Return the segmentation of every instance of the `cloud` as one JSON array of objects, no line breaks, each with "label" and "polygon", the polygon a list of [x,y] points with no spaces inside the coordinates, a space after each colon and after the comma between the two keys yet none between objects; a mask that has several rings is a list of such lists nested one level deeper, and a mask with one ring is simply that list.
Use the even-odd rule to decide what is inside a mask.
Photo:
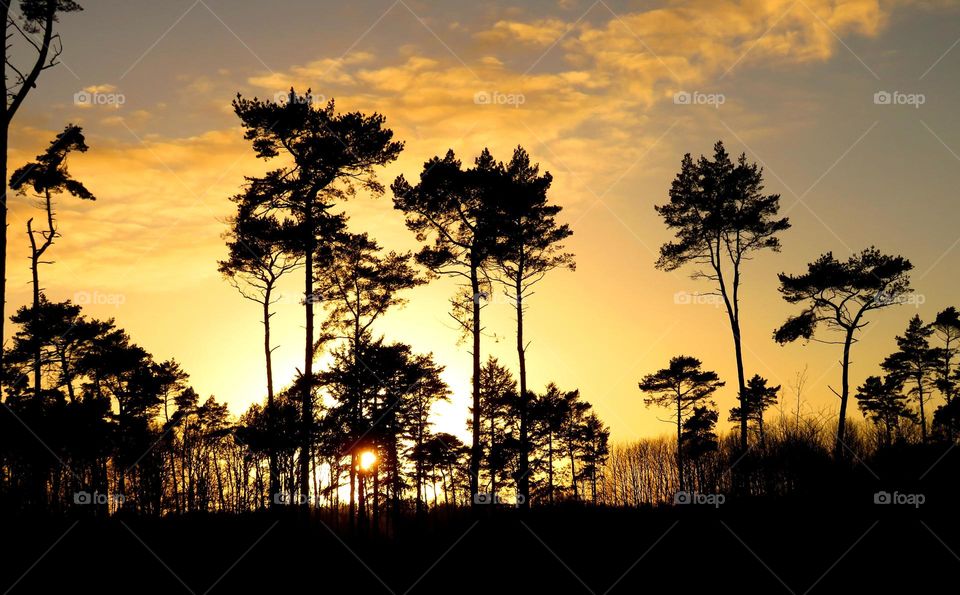
[{"label": "cloud", "polygon": [[355,51],[338,58],[324,58],[315,60],[301,66],[295,66],[287,72],[274,72],[253,77],[248,81],[254,86],[276,92],[286,91],[292,86],[296,86],[297,81],[306,80],[311,80],[317,83],[322,82],[326,85],[348,86],[354,84],[355,80],[348,68],[370,62],[374,55],[368,52]]},{"label": "cloud", "polygon": [[479,40],[489,42],[515,41],[545,47],[554,43],[568,31],[572,29],[573,25],[559,19],[543,19],[531,22],[524,22],[504,20],[499,21],[490,29],[476,33],[474,37]]}]

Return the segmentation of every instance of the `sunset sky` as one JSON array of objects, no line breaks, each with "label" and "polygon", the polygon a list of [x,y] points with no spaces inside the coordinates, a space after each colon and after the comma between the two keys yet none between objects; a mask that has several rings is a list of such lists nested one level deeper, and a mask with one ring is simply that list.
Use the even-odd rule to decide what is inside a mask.
[{"label": "sunset sky", "polygon": [[[792,220],[781,254],[764,254],[747,265],[742,295],[746,368],[788,388],[798,371],[809,365],[804,411],[835,412],[840,350],[836,345],[775,345],[771,331],[796,309],[780,299],[775,273],[796,272],[826,250],[842,258],[871,244],[914,262],[915,304],[880,311],[854,348],[852,386],[873,372],[915,312],[928,320],[947,305],[958,305],[960,149],[960,83],[960,6],[950,0],[779,0],[631,2],[577,0],[461,3],[395,0],[232,2],[228,0],[86,0],[84,12],[62,16],[63,65],[44,74],[12,130],[11,171],[38,153],[68,121],[83,125],[91,151],[72,157],[71,172],[97,195],[97,203],[61,199],[58,210],[61,233],[41,277],[49,299],[86,301],[89,316],[113,318],[158,359],[177,358],[199,392],[226,401],[237,415],[264,395],[260,313],[216,272],[225,251],[222,236],[244,175],[259,175],[270,165],[255,160],[229,104],[236,94],[272,98],[291,86],[336,100],[339,110],[380,111],[406,149],[379,177],[387,185],[401,173],[414,180],[426,160],[451,148],[468,163],[486,146],[501,160],[520,144],[555,177],[551,198],[564,207],[561,218],[575,231],[567,247],[577,255],[577,272],[554,272],[539,286],[528,315],[530,380],[534,391],[553,380],[565,389],[579,388],[620,441],[670,431],[645,407],[636,381],[678,353],[696,356],[728,382],[717,398],[724,430],[737,379],[729,330],[723,308],[683,296],[711,289],[687,275],[654,270],[657,248],[671,237],[652,207],[664,202],[683,153],[708,153],[717,139],[765,166],[767,191],[782,194],[782,212]],[[391,312],[378,329],[389,338],[435,354],[457,396],[442,412],[442,429],[464,433],[471,359],[447,313],[452,281],[439,281],[407,293],[408,307]],[[389,194],[379,197],[360,196],[343,206],[354,232],[367,231],[390,250],[417,248]],[[275,320],[277,382],[286,385],[302,362],[302,311],[293,277]],[[11,205],[7,316],[29,300],[26,219],[37,214],[28,200],[17,196]],[[512,307],[499,297],[484,312],[490,334],[482,351],[515,368]],[[77,104],[78,92],[95,101]]]}]

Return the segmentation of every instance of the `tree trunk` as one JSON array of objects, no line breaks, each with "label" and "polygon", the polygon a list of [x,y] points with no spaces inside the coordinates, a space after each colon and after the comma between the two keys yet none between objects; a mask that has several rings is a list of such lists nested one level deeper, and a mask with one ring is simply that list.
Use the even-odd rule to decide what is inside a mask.
[{"label": "tree trunk", "polygon": [[379,497],[380,486],[379,475],[379,461],[376,461],[372,469],[373,476],[372,511],[372,520],[374,534],[379,531],[380,516]]},{"label": "tree trunk", "polygon": [[[5,103],[4,115],[0,135],[0,174],[0,187],[2,187],[2,196],[0,200],[0,345],[5,340],[4,329],[5,321],[6,273],[7,221],[8,173],[7,169],[9,129],[12,118],[13,117]],[[0,2],[0,12],[3,16],[3,23],[8,23],[11,2]],[[4,65],[8,58],[8,46],[5,42],[2,49]],[[0,369],[3,369],[3,358],[4,350],[0,348]],[[3,402],[2,378],[0,378],[0,402]]]},{"label": "tree trunk", "polygon": [[548,430],[548,501],[551,506],[554,502],[553,452],[553,432]]},{"label": "tree trunk", "polygon": [[748,448],[748,421],[746,413],[748,409],[746,394],[745,375],[742,353],[741,336],[739,321],[731,315],[731,320],[735,349],[738,378],[739,400],[742,413],[740,423],[740,446],[742,452],[746,452]]},{"label": "tree trunk", "polygon": [[571,438],[568,448],[570,460],[571,476],[571,485],[573,492],[574,501],[578,501],[579,499],[578,487],[576,481],[575,452],[573,445],[573,441]]},{"label": "tree trunk", "polygon": [[[302,394],[302,440],[300,456],[300,492],[302,497],[309,495],[309,468],[312,446],[312,427],[313,423],[312,390],[313,383],[312,368],[314,357],[314,338],[313,281],[314,277],[313,264],[317,241],[314,232],[314,210],[313,197],[309,197],[305,206],[306,214],[306,228],[309,233],[306,244],[305,257],[305,289],[304,293],[305,311],[305,351]],[[309,509],[309,504],[304,501],[303,506],[304,510]]]},{"label": "tree trunk", "polygon": [[472,304],[473,373],[473,385],[472,389],[473,409],[472,442],[470,468],[471,507],[476,511],[477,507],[476,496],[479,492],[479,472],[482,453],[480,441],[480,409],[481,405],[480,388],[480,375],[481,371],[480,356],[481,329],[480,322],[480,299],[479,266],[475,256],[471,254],[471,266],[470,277],[473,303]]},{"label": "tree trunk", "polygon": [[920,419],[922,442],[927,444],[928,438],[925,411],[925,397],[923,387],[923,374],[922,372],[918,374],[917,383],[918,396]]},{"label": "tree trunk", "polygon": [[269,462],[269,489],[270,507],[277,506],[275,501],[280,491],[278,461],[278,457],[275,445],[276,434],[275,419],[275,401],[272,365],[271,332],[270,322],[271,318],[270,303],[272,292],[272,285],[268,285],[264,295],[263,310],[264,340],[264,350],[267,387],[267,407],[266,416],[269,433],[269,446],[268,450]]},{"label": "tree trunk", "polygon": [[351,530],[355,527],[356,521],[357,471],[357,465],[358,463],[355,451],[350,452],[349,493],[348,516],[349,525]]},{"label": "tree trunk", "polygon": [[849,358],[855,326],[851,326],[847,331],[845,337],[842,364],[842,373],[841,398],[837,433],[834,456],[838,458],[843,457],[844,442],[846,422],[846,411],[849,392]]},{"label": "tree trunk", "polygon": [[684,491],[685,484],[684,479],[682,452],[682,413],[680,397],[678,393],[677,400],[677,433],[676,458],[678,470],[679,491]]},{"label": "tree trunk", "polygon": [[523,500],[520,504],[521,509],[526,509],[529,505],[529,451],[528,424],[529,397],[527,389],[527,377],[523,326],[522,281],[521,272],[524,267],[518,266],[518,274],[515,282],[516,300],[517,330],[517,348],[519,363],[520,402],[519,428],[520,436],[520,452],[518,490]]},{"label": "tree trunk", "polygon": [[[42,347],[39,340],[40,318],[40,293],[38,268],[40,255],[31,225],[33,221],[31,217],[27,224],[28,233],[31,245],[32,300],[33,304],[32,316],[34,325],[34,350],[33,357],[34,395],[39,399],[41,391],[41,369]],[[49,192],[47,192],[49,208]]]}]

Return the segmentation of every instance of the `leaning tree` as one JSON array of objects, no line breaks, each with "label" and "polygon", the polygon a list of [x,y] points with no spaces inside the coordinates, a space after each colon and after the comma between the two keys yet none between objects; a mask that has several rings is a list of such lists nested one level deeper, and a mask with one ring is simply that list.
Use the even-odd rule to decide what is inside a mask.
[{"label": "leaning tree", "polygon": [[829,251],[807,266],[807,271],[797,275],[779,274],[780,291],[785,301],[794,304],[803,304],[804,308],[800,313],[787,319],[774,333],[775,340],[782,345],[800,339],[811,340],[820,325],[841,333],[843,345],[841,391],[837,392],[831,388],[841,401],[834,453],[839,457],[843,452],[849,389],[850,349],[857,340],[856,334],[869,323],[865,318],[870,312],[900,303],[910,288],[909,272],[913,265],[902,256],[885,255],[872,247],[839,262]]},{"label": "leaning tree", "polygon": [[[67,194],[84,200],[95,200],[94,196],[82,183],[71,176],[68,170],[66,161],[69,154],[75,151],[85,153],[88,149],[81,127],[70,124],[52,141],[44,153],[36,157],[36,161],[28,163],[16,170],[10,179],[10,188],[23,195],[27,194],[27,189],[31,188],[43,207],[46,229],[34,229],[32,216],[27,222],[26,226],[31,248],[30,262],[31,266],[34,316],[37,322],[41,315],[41,290],[39,278],[39,265],[50,263],[41,259],[59,235],[56,223],[53,196]],[[34,394],[39,395],[41,390],[41,346],[37,343],[34,354]]]}]

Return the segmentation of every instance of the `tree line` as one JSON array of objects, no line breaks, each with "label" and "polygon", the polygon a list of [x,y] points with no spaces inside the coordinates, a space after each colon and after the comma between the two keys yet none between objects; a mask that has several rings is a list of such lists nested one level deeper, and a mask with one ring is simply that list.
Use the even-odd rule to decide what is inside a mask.
[{"label": "tree line", "polygon": [[[317,107],[309,94],[291,93],[285,102],[238,98],[232,104],[256,156],[280,164],[261,177],[248,177],[233,201],[237,209],[225,234],[227,256],[217,264],[225,279],[257,307],[262,325],[265,399],[234,420],[213,397],[202,402],[176,360],[158,362],[112,321],[88,319],[78,304],[48,301],[39,282],[40,260],[60,234],[54,217],[57,198],[95,199],[91,191],[68,174],[67,157],[88,150],[81,128],[70,124],[35,161],[17,170],[10,181],[13,190],[36,197],[46,223],[41,230],[28,221],[34,300],[11,317],[17,332],[4,360],[4,490],[13,505],[58,510],[89,503],[73,500],[78,493],[111,495],[104,507],[149,513],[252,509],[285,505],[344,507],[351,524],[365,525],[410,509],[421,512],[443,492],[443,504],[476,506],[505,501],[520,506],[563,499],[596,500],[610,432],[576,390],[562,390],[551,383],[541,394],[528,389],[524,319],[532,287],[553,269],[574,269],[573,256],[562,248],[572,231],[555,219],[562,209],[547,199],[552,180],[519,146],[508,162],[498,162],[486,149],[466,168],[451,151],[426,162],[416,185],[401,176],[391,185],[394,205],[422,246],[417,253],[386,251],[367,233],[352,232],[340,204],[358,193],[385,194],[375,170],[394,160],[402,149],[380,114],[338,113],[333,101]],[[376,324],[390,309],[404,306],[403,292],[442,276],[460,280],[449,311],[472,344],[471,444],[433,428],[433,405],[451,396],[433,357],[376,334]],[[298,274],[303,284],[304,359],[291,386],[275,387],[271,327],[280,279]],[[496,359],[481,360],[482,312],[496,290],[515,303],[518,377]],[[320,353],[332,354],[331,365],[319,370],[315,365]]]},{"label": "tree line", "polygon": [[[745,153],[733,160],[719,140],[711,157],[685,155],[669,192],[670,202],[654,207],[676,239],[661,246],[657,268],[670,271],[691,265],[693,278],[711,282],[713,293],[722,299],[732,333],[736,366],[739,404],[730,410],[729,420],[736,423],[737,448],[726,460],[737,462],[754,450],[765,448],[764,412],[777,404],[781,386],[768,386],[768,380],[757,373],[747,380],[742,352],[740,290],[744,264],[756,253],[765,250],[780,252],[779,234],[791,227],[788,219],[779,215],[779,194],[764,194],[762,169],[747,160]],[[913,267],[908,259],[869,247],[842,260],[827,252],[808,264],[806,272],[778,274],[779,291],[785,302],[802,307],[773,332],[773,340],[780,345],[800,340],[842,345],[840,391],[830,388],[840,402],[831,454],[839,461],[855,453],[847,430],[851,386],[849,381],[852,348],[873,312],[908,302],[912,291],[909,274]],[[956,360],[960,318],[955,307],[947,307],[927,324],[916,314],[903,334],[896,338],[898,350],[879,364],[885,376],[869,376],[854,394],[862,414],[878,429],[883,446],[905,441],[916,432],[904,431],[906,421],[918,430],[921,444],[941,440],[952,445],[958,428],[956,388],[960,373]],[[647,405],[669,409],[676,428],[673,469],[679,490],[684,490],[691,463],[695,474],[701,459],[721,449],[716,427],[720,414],[711,398],[724,383],[715,372],[703,369],[701,360],[689,355],[677,355],[665,367],[644,377],[638,384]],[[733,472],[731,489],[741,494],[750,493],[749,482]],[[935,397],[940,403],[932,414],[930,410]]]},{"label": "tree line", "polygon": [[[3,133],[3,175],[11,190],[33,200],[41,216],[27,219],[32,299],[10,317],[16,331],[0,357],[3,404],[0,420],[0,495],[9,509],[129,511],[158,514],[213,510],[244,511],[290,504],[344,510],[351,526],[379,525],[404,513],[447,505],[477,507],[503,501],[522,507],[564,501],[617,503],[610,486],[626,468],[635,477],[656,472],[658,485],[684,490],[725,475],[718,466],[750,455],[767,456],[785,435],[783,426],[765,427],[765,412],[777,405],[782,388],[749,371],[743,356],[741,294],[743,268],[762,251],[778,252],[790,220],[779,215],[779,195],[765,193],[762,170],[742,155],[734,160],[719,141],[711,157],[685,155],[666,202],[655,209],[675,238],[662,246],[656,268],[669,271],[690,267],[695,278],[707,281],[724,304],[736,368],[737,405],[728,412],[733,434],[718,431],[720,414],[711,398],[726,384],[693,355],[680,354],[638,382],[648,406],[667,408],[676,434],[670,445],[645,441],[643,470],[623,461],[638,460],[627,445],[611,449],[608,429],[578,392],[549,384],[538,392],[528,385],[526,315],[535,285],[552,271],[575,269],[575,257],[563,247],[573,231],[558,220],[562,209],[548,197],[553,179],[519,146],[505,162],[484,149],[467,165],[452,151],[430,158],[410,181],[402,175],[387,186],[376,175],[404,151],[380,113],[338,112],[332,100],[319,106],[309,91],[273,101],[237,96],[232,105],[254,154],[275,167],[261,176],[248,176],[236,195],[219,272],[256,307],[263,331],[264,398],[235,419],[215,398],[201,399],[176,360],[158,361],[115,323],[87,317],[77,303],[48,301],[40,277],[61,232],[56,219],[57,200],[97,200],[93,191],[70,175],[67,161],[88,150],[82,128],[69,123],[37,158],[7,175],[7,139],[12,120],[43,71],[55,66],[62,49],[56,26],[59,16],[81,9],[69,0],[22,0],[16,15],[3,3],[9,40],[23,40],[33,54],[4,49],[9,76]],[[826,252],[797,274],[779,274],[779,292],[800,310],[773,332],[774,342],[817,341],[842,346],[839,403],[830,456],[837,461],[854,455],[864,431],[850,432],[847,419],[851,395],[871,426],[870,439],[877,448],[955,441],[960,427],[957,350],[960,315],[948,307],[928,323],[915,316],[876,375],[851,388],[849,377],[852,348],[875,312],[904,302],[910,291],[910,260],[869,247],[842,260]],[[440,278],[456,280],[449,311],[468,347],[472,365],[468,444],[434,428],[433,405],[451,397],[434,357],[378,334],[378,320],[406,303],[405,292]],[[275,386],[272,322],[282,279],[302,281],[303,359],[290,386]],[[386,251],[367,231],[351,229],[343,204],[359,195],[381,196],[388,193],[420,248],[411,252]],[[485,309],[495,292],[503,292],[514,306],[516,366],[483,356]],[[737,472],[726,479],[730,492],[757,494],[755,476]],[[0,206],[3,249],[7,242],[6,199]],[[33,57],[26,67],[14,64],[13,55]],[[317,367],[320,354],[330,354],[330,366]]]}]

